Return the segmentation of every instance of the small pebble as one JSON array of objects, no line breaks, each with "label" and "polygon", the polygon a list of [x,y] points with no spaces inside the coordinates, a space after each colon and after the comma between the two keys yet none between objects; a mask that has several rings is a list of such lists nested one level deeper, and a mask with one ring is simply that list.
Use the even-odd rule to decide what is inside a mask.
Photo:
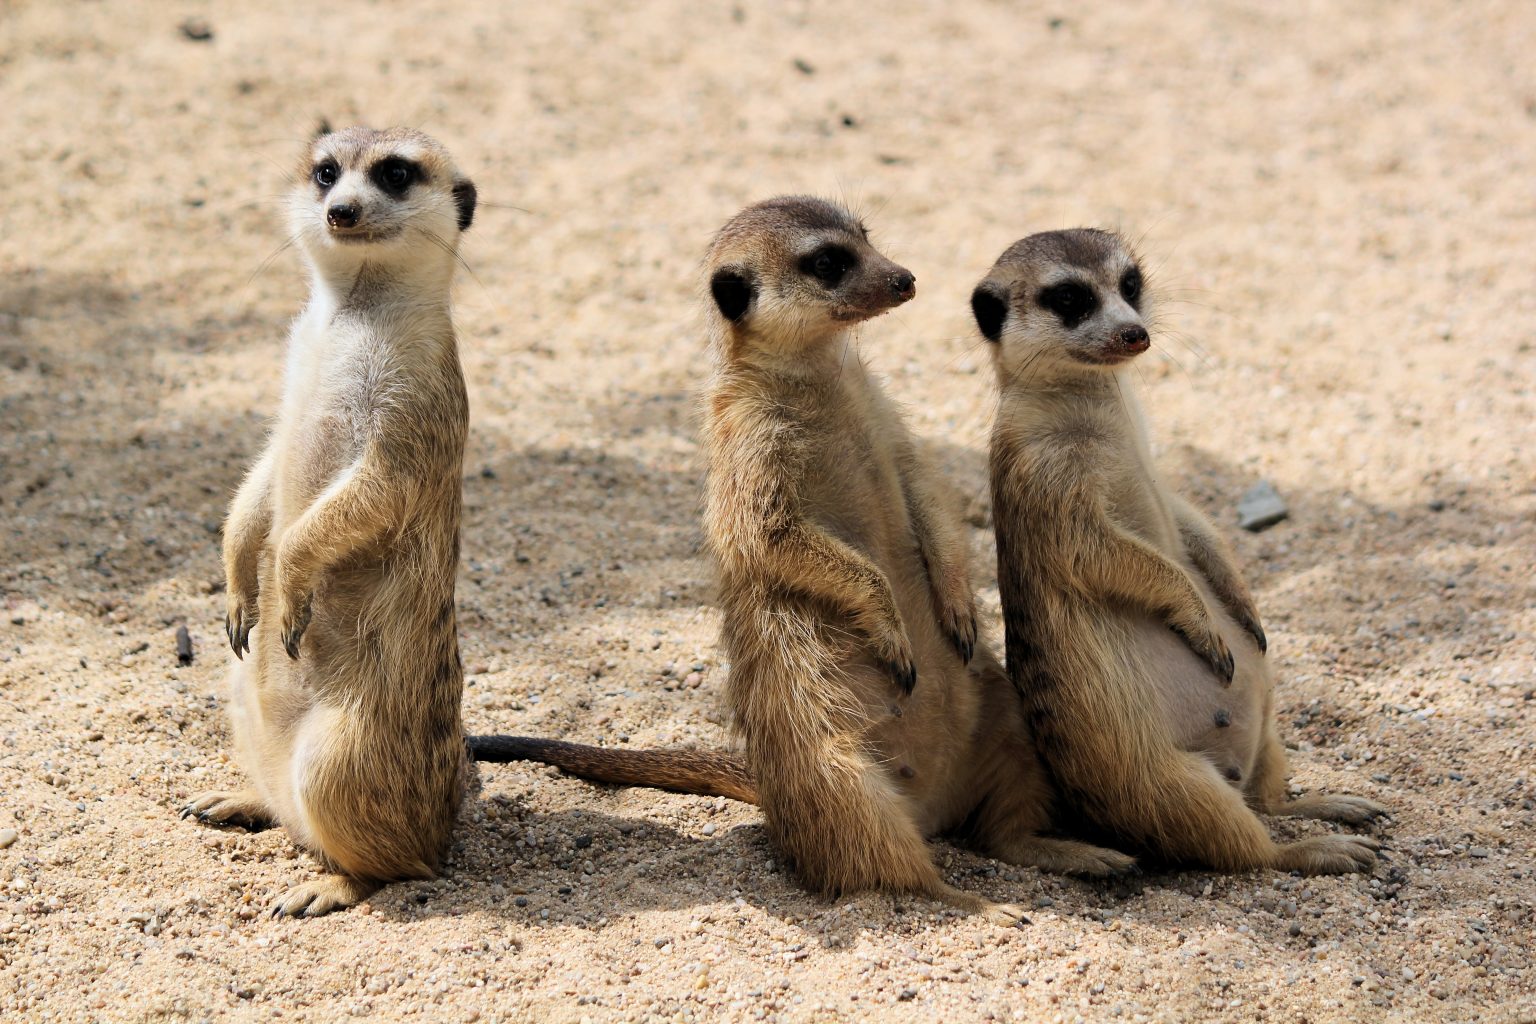
[{"label": "small pebble", "polygon": [[1289,514],[1288,506],[1270,482],[1265,480],[1257,483],[1244,494],[1238,503],[1239,526],[1251,532],[1259,532],[1287,518]]},{"label": "small pebble", "polygon": [[190,41],[205,42],[211,41],[214,37],[214,33],[208,22],[197,18],[189,18],[181,23],[179,28],[183,36]]},{"label": "small pebble", "polygon": [[0,829],[0,849],[4,849],[8,848],[16,843],[19,837],[17,830],[8,828],[6,829]]}]

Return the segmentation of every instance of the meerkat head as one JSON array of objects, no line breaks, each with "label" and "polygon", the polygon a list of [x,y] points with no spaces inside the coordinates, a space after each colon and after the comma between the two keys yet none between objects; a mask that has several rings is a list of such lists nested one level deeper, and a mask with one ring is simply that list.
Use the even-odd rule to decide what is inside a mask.
[{"label": "meerkat head", "polygon": [[435,247],[450,259],[460,233],[472,223],[477,198],[474,184],[457,170],[446,150],[431,137],[409,128],[381,130],[353,127],[331,132],[323,127],[302,156],[289,199],[290,226],[310,257],[322,266],[388,261]]},{"label": "meerkat head", "polygon": [[1118,235],[1094,229],[1075,229],[1032,234],[1008,248],[973,292],[971,306],[979,330],[995,348],[995,358],[1004,381],[1026,372],[1033,379],[1051,375],[1096,373],[1111,370],[1147,350],[1151,343],[1144,319],[1146,308],[1143,277],[1137,257]]},{"label": "meerkat head", "polygon": [[787,196],[760,202],[738,213],[717,233],[706,261],[710,297],[727,336],[741,343],[785,353],[803,350],[830,339],[852,324],[874,317],[909,300],[915,293],[915,275],[878,253],[859,219],[838,205],[813,197]]}]

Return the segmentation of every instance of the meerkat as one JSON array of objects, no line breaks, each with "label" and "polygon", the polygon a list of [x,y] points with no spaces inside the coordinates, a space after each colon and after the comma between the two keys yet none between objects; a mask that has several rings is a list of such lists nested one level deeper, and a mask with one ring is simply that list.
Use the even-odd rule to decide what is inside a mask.
[{"label": "meerkat", "polygon": [[1146,427],[1127,367],[1150,346],[1148,295],[1138,258],[1118,236],[1093,229],[1037,233],[1009,247],[973,293],[972,308],[979,330],[992,345],[1000,398],[990,455],[1000,591],[1004,610],[1007,671],[1025,699],[1040,755],[1065,801],[1086,817],[1094,837],[1108,835],[1162,861],[1234,871],[1265,867],[1319,874],[1367,870],[1377,857],[1378,843],[1362,835],[1333,834],[1277,845],[1256,813],[1304,816],[1364,825],[1385,808],[1353,795],[1287,798],[1286,759],[1273,712],[1273,676],[1259,614],[1227,548],[1207,519],[1165,487],[1154,468]]},{"label": "meerkat", "polygon": [[227,633],[234,655],[230,705],[235,745],[251,789],[198,794],[182,813],[207,823],[260,827],[279,823],[331,873],[280,896],[272,914],[314,916],[355,904],[388,881],[434,876],[446,849],[462,798],[473,785],[461,721],[462,676],[454,603],[468,406],[449,303],[458,239],[474,216],[477,191],[438,142],[414,130],[350,128],[318,136],[302,157],[288,199],[288,221],[310,271],[311,295],[289,338],[281,410],[267,447],[239,488],[228,513],[223,546],[227,585]]},{"label": "meerkat", "polygon": [[799,196],[767,200],[744,210],[719,230],[706,260],[714,373],[704,392],[704,433],[708,455],[704,528],[719,569],[724,645],[731,664],[726,696],[745,746],[744,758],[696,753],[663,776],[656,761],[678,752],[626,752],[522,739],[470,740],[477,759],[532,756],[589,778],[751,798],[762,807],[771,838],[808,885],[829,895],[872,889],[913,893],[1013,923],[1022,912],[957,889],[942,879],[925,838],[948,833],[1006,861],[1093,876],[1128,870],[1134,861],[1122,853],[1038,834],[1050,821],[1050,796],[1024,725],[1022,704],[990,651],[979,641],[963,526],[928,470],[902,418],[853,345],[852,329],[912,298],[915,276],[876,251],[859,219],[830,202]]}]

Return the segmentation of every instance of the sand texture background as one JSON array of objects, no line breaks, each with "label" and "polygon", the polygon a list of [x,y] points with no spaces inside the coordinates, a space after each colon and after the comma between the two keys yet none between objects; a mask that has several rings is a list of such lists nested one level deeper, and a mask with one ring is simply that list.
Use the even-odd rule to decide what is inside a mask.
[{"label": "sand texture background", "polygon": [[[1536,1021],[1532,938],[1536,900],[1536,454],[1536,6],[1505,2],[791,3],[10,3],[0,6],[0,594],[0,831],[1,1017],[9,1021],[293,1020]],[[1030,926],[1006,932],[924,902],[868,894],[830,904],[804,894],[775,862],[755,808],[724,801],[590,786],[539,767],[492,767],[442,880],[387,887],[360,909],[309,922],[265,920],[266,900],[317,870],[281,832],[215,831],[175,818],[189,793],[240,781],[227,752],[218,525],[276,407],[284,333],[305,292],[277,203],[304,139],[322,115],[335,122],[412,123],[440,137],[481,188],[456,300],[472,406],[460,604],[469,727],[633,745],[726,743],[717,619],[697,519],[703,471],[691,405],[707,361],[696,304],[699,260],[711,231],[747,201],[798,190],[844,198],[862,211],[884,251],[917,273],[918,299],[864,329],[860,342],[970,508],[987,634],[1000,642],[983,458],[993,403],[989,359],[968,318],[968,292],[1006,245],[1029,231],[1084,224],[1118,227],[1141,240],[1165,313],[1139,375],[1167,476],[1220,523],[1254,584],[1282,678],[1276,701],[1298,786],[1367,794],[1395,809],[1375,874],[1322,879],[1177,871],[1091,885],[936,847],[955,884],[1032,907]],[[1257,536],[1236,529],[1236,499],[1263,478],[1290,500],[1292,518]],[[178,666],[173,636],[187,625],[196,661]],[[212,38],[188,39],[184,19],[203,18]],[[1288,837],[1333,826],[1276,822]]]}]

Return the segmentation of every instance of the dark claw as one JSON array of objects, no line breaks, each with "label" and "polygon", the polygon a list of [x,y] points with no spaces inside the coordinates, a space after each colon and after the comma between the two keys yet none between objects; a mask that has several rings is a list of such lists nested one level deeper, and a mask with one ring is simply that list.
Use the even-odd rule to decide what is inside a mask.
[{"label": "dark claw", "polygon": [[1174,627],[1169,627],[1182,638],[1189,648],[1208,665],[1225,687],[1229,687],[1232,683],[1235,670],[1235,662],[1230,650],[1224,652],[1217,650],[1201,650],[1184,631]]},{"label": "dark claw", "polygon": [[299,644],[312,617],[311,598],[306,596],[297,616],[297,620],[290,631],[284,633],[282,639],[286,652],[291,659],[297,660],[299,656]]},{"label": "dark claw", "polygon": [[917,679],[917,672],[915,666],[909,662],[903,663],[892,662],[888,664],[887,669],[893,679],[906,695],[910,696],[914,689]]},{"label": "dark claw", "polygon": [[1254,639],[1261,654],[1267,653],[1267,636],[1261,624],[1255,618],[1249,618],[1244,622],[1244,626]]},{"label": "dark claw", "polygon": [[959,637],[956,643],[957,649],[963,661],[968,664],[973,659],[975,643],[973,638],[967,637]]},{"label": "dark claw", "polygon": [[226,633],[231,647],[237,658],[243,660],[243,654],[250,651],[249,637],[252,625],[242,614],[238,625],[230,618],[226,617]]},{"label": "dark claw", "polygon": [[974,656],[976,641],[976,624],[974,615],[960,624],[960,628],[951,634],[952,641],[963,662],[968,664]]},{"label": "dark claw", "polygon": [[1223,657],[1213,656],[1211,660],[1212,667],[1223,682],[1223,686],[1230,686],[1233,680],[1235,671],[1235,661],[1233,656],[1228,650]]}]

